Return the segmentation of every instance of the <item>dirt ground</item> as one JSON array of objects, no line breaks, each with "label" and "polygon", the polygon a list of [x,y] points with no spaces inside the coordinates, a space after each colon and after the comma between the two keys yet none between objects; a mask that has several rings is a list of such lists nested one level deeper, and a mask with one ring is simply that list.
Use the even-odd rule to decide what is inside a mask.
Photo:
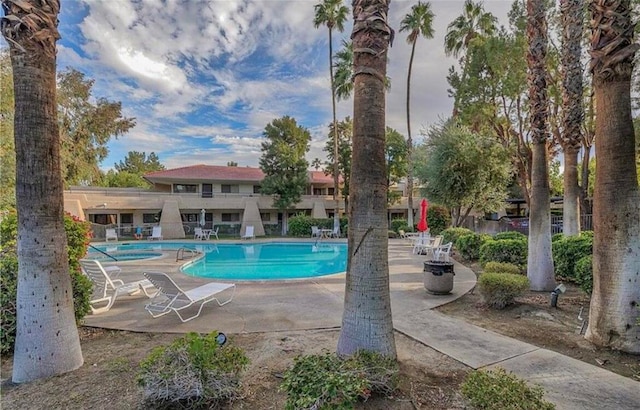
[{"label": "dirt ground", "polygon": [[[2,358],[2,389],[1,408],[6,409],[43,409],[60,408],[125,409],[140,408],[142,404],[142,393],[135,381],[138,364],[153,347],[169,343],[180,335],[121,332],[84,327],[80,330],[85,363],[79,370],[60,376],[24,385],[15,385],[10,382],[11,370],[11,358]],[[589,300],[585,294],[574,286],[568,284],[566,293],[560,296],[557,309],[549,307],[549,295],[531,292],[518,299],[518,304],[501,311],[491,310],[482,305],[480,296],[476,291],[437,309],[443,313],[460,318],[472,323],[544,348],[550,349],[636,380],[640,380],[640,361],[638,357],[593,347],[579,333],[581,323],[577,316],[587,317]],[[231,405],[230,409],[283,409],[286,396],[278,390],[282,373],[290,366],[297,355],[319,353],[325,350],[334,351],[339,336],[337,330],[324,330],[230,335],[230,343],[242,347],[251,360],[251,364],[243,376],[243,398]],[[469,368],[452,359],[401,334],[395,333],[400,369],[400,386],[392,397],[374,398],[360,405],[359,409],[385,410],[426,409],[468,409],[458,390]]]}]

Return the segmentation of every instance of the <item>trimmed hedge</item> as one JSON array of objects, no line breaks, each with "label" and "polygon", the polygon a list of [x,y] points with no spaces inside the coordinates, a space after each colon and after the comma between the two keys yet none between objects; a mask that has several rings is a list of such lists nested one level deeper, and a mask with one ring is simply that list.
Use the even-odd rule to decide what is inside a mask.
[{"label": "trimmed hedge", "polygon": [[575,269],[577,261],[584,257],[592,254],[593,250],[593,236],[588,235],[584,235],[565,237],[552,243],[552,250],[556,275],[578,283]]},{"label": "trimmed hedge", "polygon": [[491,240],[491,236],[484,234],[479,234],[474,233],[463,235],[458,237],[455,243],[456,249],[460,252],[461,256],[467,260],[471,261],[479,259],[480,255],[480,248],[486,241]]},{"label": "trimmed hedge", "polygon": [[455,244],[459,237],[466,235],[475,234],[472,230],[466,228],[458,227],[451,227],[453,228],[448,228],[444,230],[440,233],[443,237],[442,244],[451,242]]},{"label": "trimmed hedge", "polygon": [[450,225],[451,221],[450,213],[447,208],[438,205],[434,205],[429,207],[427,215],[427,221],[429,229],[431,235],[439,235]]},{"label": "trimmed hedge", "polygon": [[[311,237],[312,226],[317,226],[321,229],[333,229],[333,218],[312,218],[309,216],[302,214],[289,218],[288,223],[288,235],[296,237]],[[346,233],[347,219],[342,217],[340,220],[340,228],[343,235]]]},{"label": "trimmed hedge", "polygon": [[530,283],[526,276],[508,273],[490,272],[485,272],[480,275],[478,281],[479,290],[485,302],[489,307],[497,309],[502,309],[511,304],[515,303],[515,297],[520,296],[529,289]]},{"label": "trimmed hedge", "polygon": [[482,266],[484,266],[489,262],[493,261],[498,262],[504,262],[513,264],[519,267],[523,267],[527,265],[527,259],[528,249],[526,240],[505,239],[503,240],[491,240],[484,243],[480,249],[480,261]]},{"label": "trimmed hedge", "polygon": [[484,268],[484,272],[504,273],[517,274],[521,274],[522,270],[517,266],[513,264],[509,263],[497,262],[492,261],[487,263]]},{"label": "trimmed hedge", "polygon": [[593,293],[592,292],[593,286],[593,255],[588,255],[581,258],[576,262],[575,269],[576,280],[582,290],[589,294]]},{"label": "trimmed hedge", "polygon": [[520,232],[516,231],[509,231],[505,232],[501,232],[494,235],[493,238],[495,240],[526,240],[529,238],[528,237]]}]

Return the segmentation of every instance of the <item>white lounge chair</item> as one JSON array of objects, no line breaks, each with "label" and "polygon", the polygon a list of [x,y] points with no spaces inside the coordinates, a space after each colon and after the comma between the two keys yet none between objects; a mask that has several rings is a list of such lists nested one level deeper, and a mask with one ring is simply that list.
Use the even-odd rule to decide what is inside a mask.
[{"label": "white lounge chair", "polygon": [[248,225],[245,230],[245,234],[241,236],[241,239],[254,239],[255,237],[254,232],[254,228],[252,225]]},{"label": "white lounge chair", "polygon": [[[120,273],[120,268],[114,266],[104,267],[98,260],[80,259],[80,263],[82,271],[92,282],[93,286],[93,293],[90,305],[93,314],[104,312],[109,310],[115,302],[118,296],[125,294],[132,295],[138,294],[142,290],[147,297],[154,296],[147,291],[154,286],[149,280],[142,280],[126,283],[122,279],[113,278],[109,275],[116,275]],[[108,303],[106,305],[98,308],[94,307],[94,304],[100,304],[104,302]]]},{"label": "white lounge chair", "polygon": [[118,237],[115,229],[106,229],[105,232],[105,241],[107,242],[111,239],[118,241]]},{"label": "white lounge chair", "polygon": [[[235,292],[235,284],[212,282],[192,289],[187,291],[182,290],[169,276],[164,273],[158,272],[145,272],[144,276],[160,290],[144,308],[155,318],[162,316],[171,312],[175,312],[182,322],[186,322],[199,316],[205,304],[215,300],[220,307],[228,303],[233,299]],[[185,309],[199,305],[197,313],[185,319],[180,312]],[[232,289],[232,295],[222,303],[215,295],[228,289]]]},{"label": "white lounge chair", "polygon": [[450,260],[450,255],[452,247],[452,242],[440,246],[433,249],[433,260],[436,261],[442,261],[449,262]]},{"label": "white lounge chair", "polygon": [[161,240],[163,239],[162,234],[162,230],[161,226],[154,226],[152,230],[152,235],[151,235],[147,238],[150,240]]},{"label": "white lounge chair", "polygon": [[[217,227],[214,231],[213,228],[210,232],[209,236],[215,236],[216,239],[219,240],[218,234],[219,230],[219,227]],[[208,237],[207,239],[209,239]]]}]

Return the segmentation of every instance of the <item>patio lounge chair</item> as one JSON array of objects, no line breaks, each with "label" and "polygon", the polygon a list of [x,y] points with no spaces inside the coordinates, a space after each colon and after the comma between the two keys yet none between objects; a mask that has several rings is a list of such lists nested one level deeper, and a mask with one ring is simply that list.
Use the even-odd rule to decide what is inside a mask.
[{"label": "patio lounge chair", "polygon": [[[91,309],[93,314],[104,312],[109,310],[115,302],[118,296],[125,294],[132,295],[138,294],[142,290],[147,297],[154,296],[147,291],[154,285],[148,280],[143,280],[126,283],[123,280],[111,277],[110,274],[120,274],[120,268],[116,267],[103,267],[101,263],[97,260],[81,259],[80,263],[82,271],[91,281],[93,285],[93,294],[90,303]],[[100,304],[104,302],[108,303],[106,305],[98,308],[94,307],[95,304]]]},{"label": "patio lounge chair", "polygon": [[255,237],[254,232],[254,228],[252,225],[248,225],[245,230],[245,234],[241,236],[241,239],[254,239]]},{"label": "patio lounge chair", "polygon": [[154,226],[152,230],[152,235],[147,238],[150,240],[161,240],[163,239],[162,234],[162,230],[161,226]]},{"label": "patio lounge chair", "polygon": [[[214,230],[212,229],[209,234],[209,236],[215,236],[216,239],[219,240],[218,234],[219,230],[219,227],[218,227]],[[208,237],[207,239],[209,239]]]},{"label": "patio lounge chair", "polygon": [[433,260],[436,261],[440,261],[449,262],[450,260],[450,255],[452,246],[452,242],[440,246],[433,249]]},{"label": "patio lounge chair", "polygon": [[[145,272],[144,276],[160,290],[144,308],[155,318],[159,317],[172,312],[176,313],[182,322],[187,322],[199,316],[205,304],[215,300],[219,306],[223,306],[231,301],[235,293],[235,284],[212,282],[192,289],[187,291],[182,290],[169,276],[164,273],[158,272]],[[181,314],[181,310],[199,305],[197,313],[185,319]],[[232,289],[232,295],[222,303],[215,295],[228,289]]]},{"label": "patio lounge chair", "polygon": [[111,239],[118,241],[118,237],[115,229],[106,229],[105,237],[105,241],[107,242]]}]

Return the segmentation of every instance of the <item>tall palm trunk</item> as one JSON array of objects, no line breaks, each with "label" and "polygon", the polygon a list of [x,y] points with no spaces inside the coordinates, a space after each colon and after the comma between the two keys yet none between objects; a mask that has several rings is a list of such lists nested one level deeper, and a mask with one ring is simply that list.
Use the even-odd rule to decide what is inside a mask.
[{"label": "tall palm trunk", "polygon": [[339,204],[339,185],[338,140],[338,134],[336,114],[336,96],[333,69],[332,33],[332,28],[329,26],[329,55],[330,77],[330,81],[332,96],[333,133],[334,156],[333,167],[334,189],[333,199],[335,204],[334,219],[334,229],[340,226],[339,217],[340,219],[339,213],[340,209]]},{"label": "tall palm trunk", "polygon": [[412,64],[414,59],[415,49],[417,41],[417,36],[412,45],[412,49],[409,63],[407,79],[407,98],[406,103],[408,139],[407,137],[408,165],[407,187],[408,189],[408,226],[412,228],[414,227],[414,221],[413,214],[414,216],[413,197],[413,164],[412,160],[413,154],[413,147],[410,122],[410,88],[412,69]]},{"label": "tall palm trunk", "polygon": [[633,353],[640,354],[640,327],[637,322],[640,315],[640,198],[635,159],[635,140],[631,112],[630,93],[633,55],[640,46],[633,43],[633,28],[630,17],[630,0],[595,0],[591,3],[592,21],[592,54],[591,68],[594,80],[596,107],[596,150],[597,154],[594,202],[594,230],[593,289],[586,338],[595,344]]},{"label": "tall palm trunk", "polygon": [[583,95],[581,53],[581,43],[583,31],[583,0],[561,0],[560,5],[562,21],[562,48],[563,114],[563,129],[560,141],[563,149],[564,165],[563,233],[568,236],[577,235],[580,231],[580,189],[578,182],[577,158],[582,139],[581,127],[584,115],[582,100]]},{"label": "tall palm trunk", "polygon": [[548,118],[547,73],[545,67],[545,63],[547,44],[547,27],[545,13],[544,0],[527,0],[527,34],[528,48],[527,52],[529,95],[532,136],[531,192],[527,274],[531,284],[531,289],[535,291],[550,291],[556,287],[551,249],[550,198],[548,162]]},{"label": "tall palm trunk", "polygon": [[353,151],[350,185],[350,214],[348,242],[349,253],[346,279],[344,309],[341,330],[336,352],[341,356],[350,355],[359,350],[375,351],[392,358],[396,357],[389,288],[387,213],[387,195],[385,153],[385,83],[387,52],[392,33],[387,23],[389,0],[353,0],[354,25],[352,35],[354,50],[354,96]]},{"label": "tall palm trunk", "polygon": [[58,38],[57,23],[59,4],[57,0],[18,2],[4,0],[5,13],[24,22],[19,24],[3,22],[3,34],[9,41],[14,79],[15,109],[14,129],[16,156],[16,200],[18,211],[18,244],[17,326],[12,377],[14,382],[24,382],[55,375],[76,369],[82,365],[83,361],[75,319],[63,216],[63,187],[61,173],[56,98],[56,57],[55,43]]}]

